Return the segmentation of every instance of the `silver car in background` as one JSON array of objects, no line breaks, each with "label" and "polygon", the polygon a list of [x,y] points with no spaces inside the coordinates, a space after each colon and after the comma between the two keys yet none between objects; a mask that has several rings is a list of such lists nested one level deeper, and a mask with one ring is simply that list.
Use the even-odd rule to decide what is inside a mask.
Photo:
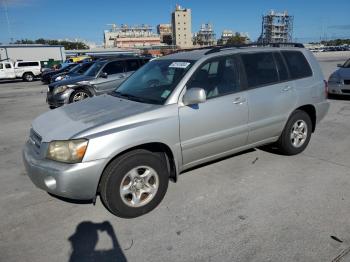
[{"label": "silver car in background", "polygon": [[331,74],[328,81],[329,87],[329,94],[334,95],[350,95],[350,59],[349,59],[343,64],[338,64],[338,68],[335,72]]},{"label": "silver car in background", "polygon": [[283,47],[219,47],[182,52],[155,59],[139,69],[117,88],[114,92],[78,102],[43,114],[33,121],[28,141],[23,149],[23,158],[28,175],[36,186],[54,195],[72,199],[94,200],[98,194],[107,209],[117,216],[127,218],[137,217],[154,209],[162,200],[167,190],[169,180],[177,181],[179,173],[195,166],[251,148],[273,143],[284,155],[296,155],[306,148],[317,125],[328,111],[327,86],[320,68],[312,53],[304,48],[284,45]]}]

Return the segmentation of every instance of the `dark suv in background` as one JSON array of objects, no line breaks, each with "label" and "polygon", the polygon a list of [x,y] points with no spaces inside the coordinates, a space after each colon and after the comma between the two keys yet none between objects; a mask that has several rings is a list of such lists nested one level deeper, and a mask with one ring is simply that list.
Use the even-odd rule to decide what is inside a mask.
[{"label": "dark suv in background", "polygon": [[62,65],[62,67],[57,70],[53,69],[44,71],[41,76],[41,81],[45,84],[50,84],[51,82],[51,78],[55,75],[62,73],[68,72],[69,71],[78,64],[76,63],[69,63],[71,64],[66,64]]},{"label": "dark suv in background", "polygon": [[149,58],[141,57],[130,57],[128,58],[124,57],[122,58],[103,58],[98,60],[82,75],[53,83],[49,85],[47,96],[47,102],[51,109],[70,103],[75,102],[94,96],[109,92],[114,90],[128,77],[135,71],[150,60]]},{"label": "dark suv in background", "polygon": [[50,82],[51,83],[74,77],[84,74],[92,65],[95,62],[89,61],[87,62],[83,62],[78,64],[73,67],[67,72],[63,72],[53,75]]}]

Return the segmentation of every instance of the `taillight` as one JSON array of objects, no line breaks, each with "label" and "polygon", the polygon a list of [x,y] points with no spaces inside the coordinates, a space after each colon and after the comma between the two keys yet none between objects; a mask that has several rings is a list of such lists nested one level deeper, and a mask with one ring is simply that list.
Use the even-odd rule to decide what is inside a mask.
[{"label": "taillight", "polygon": [[325,79],[324,82],[324,86],[325,94],[325,98],[328,98],[328,83]]}]

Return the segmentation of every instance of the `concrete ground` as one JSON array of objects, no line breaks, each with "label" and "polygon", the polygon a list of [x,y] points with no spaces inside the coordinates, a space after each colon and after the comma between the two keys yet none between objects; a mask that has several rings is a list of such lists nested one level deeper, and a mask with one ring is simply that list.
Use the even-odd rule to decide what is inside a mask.
[{"label": "concrete ground", "polygon": [[[98,200],[96,206],[89,204],[74,204],[61,201],[34,187],[25,173],[21,158],[21,149],[28,135],[31,121],[40,114],[48,110],[45,100],[46,87],[39,82],[25,83],[19,81],[0,83],[0,261],[61,261],[252,261],[350,261],[350,207],[350,99],[341,98],[331,100],[330,112],[317,128],[306,151],[300,155],[289,157],[282,156],[257,149],[184,173],[176,184],[170,183],[169,189],[162,203],[151,213],[135,219],[121,219],[110,214]],[[336,65],[350,56],[332,57],[319,57],[322,68],[327,76],[336,69]],[[343,258],[334,260],[338,255]]]}]

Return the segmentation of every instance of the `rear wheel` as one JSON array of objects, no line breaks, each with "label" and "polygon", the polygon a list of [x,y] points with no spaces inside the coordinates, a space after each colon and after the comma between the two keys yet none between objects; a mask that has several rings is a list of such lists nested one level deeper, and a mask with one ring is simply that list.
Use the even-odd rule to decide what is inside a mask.
[{"label": "rear wheel", "polygon": [[23,74],[23,80],[27,82],[32,82],[34,79],[34,75],[32,73],[28,72],[28,73]]},{"label": "rear wheel", "polygon": [[117,216],[125,218],[133,218],[149,212],[155,208],[162,200],[168,188],[169,174],[167,170],[166,160],[163,153],[156,153],[141,149],[129,152],[117,158],[110,163],[105,170],[102,176],[100,184],[100,193],[102,201],[111,213]]},{"label": "rear wheel", "polygon": [[277,143],[277,145],[283,154],[288,155],[293,155],[301,153],[307,146],[310,140],[312,131],[312,123],[309,115],[304,111],[300,110],[296,110],[291,116],[288,121]]},{"label": "rear wheel", "polygon": [[76,102],[81,101],[92,96],[90,92],[86,90],[82,89],[78,89],[74,91],[71,95],[69,99],[69,103],[73,103]]}]

